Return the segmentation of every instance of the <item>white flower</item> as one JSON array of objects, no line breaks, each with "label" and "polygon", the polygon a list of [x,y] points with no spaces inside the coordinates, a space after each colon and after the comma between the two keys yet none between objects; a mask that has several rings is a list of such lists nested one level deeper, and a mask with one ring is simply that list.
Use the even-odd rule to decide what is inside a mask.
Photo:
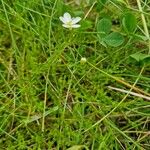
[{"label": "white flower", "polygon": [[80,63],[84,64],[85,62],[86,64],[87,59],[84,57],[82,57],[80,61]]},{"label": "white flower", "polygon": [[66,28],[72,29],[73,28],[78,28],[81,26],[78,24],[77,23],[82,19],[79,17],[72,18],[70,14],[67,12],[65,13],[64,14],[64,15],[59,17],[59,19],[63,22],[62,26]]}]

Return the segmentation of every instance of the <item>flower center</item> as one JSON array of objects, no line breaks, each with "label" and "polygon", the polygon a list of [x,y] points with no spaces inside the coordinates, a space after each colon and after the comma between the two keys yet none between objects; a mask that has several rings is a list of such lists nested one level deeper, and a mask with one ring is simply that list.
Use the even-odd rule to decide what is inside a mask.
[{"label": "flower center", "polygon": [[71,27],[72,25],[72,21],[70,21],[66,23],[67,25]]}]

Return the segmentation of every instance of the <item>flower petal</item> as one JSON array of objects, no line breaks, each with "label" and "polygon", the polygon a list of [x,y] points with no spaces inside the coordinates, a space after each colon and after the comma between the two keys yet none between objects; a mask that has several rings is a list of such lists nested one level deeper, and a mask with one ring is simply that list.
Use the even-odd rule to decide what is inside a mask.
[{"label": "flower petal", "polygon": [[72,28],[72,26],[66,24],[62,24],[63,27],[68,28]]},{"label": "flower petal", "polygon": [[78,24],[74,24],[70,27],[75,28],[79,28],[81,26]]},{"label": "flower petal", "polygon": [[72,18],[72,24],[74,24],[78,23],[81,19],[80,17],[75,17],[77,18]]},{"label": "flower petal", "polygon": [[64,17],[65,22],[69,22],[72,21],[71,16],[68,12],[64,13],[63,19]]},{"label": "flower petal", "polygon": [[66,23],[66,21],[64,17],[60,16],[59,19],[64,23]]}]

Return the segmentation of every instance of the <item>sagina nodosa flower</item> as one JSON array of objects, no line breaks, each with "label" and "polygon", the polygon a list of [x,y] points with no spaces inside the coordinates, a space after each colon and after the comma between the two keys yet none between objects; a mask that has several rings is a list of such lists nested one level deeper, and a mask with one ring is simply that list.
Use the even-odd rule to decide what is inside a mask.
[{"label": "sagina nodosa flower", "polygon": [[65,13],[64,14],[64,15],[59,17],[59,19],[63,22],[62,26],[66,28],[72,29],[73,28],[78,28],[81,26],[78,24],[77,23],[82,19],[79,17],[72,18],[70,14],[67,12]]}]

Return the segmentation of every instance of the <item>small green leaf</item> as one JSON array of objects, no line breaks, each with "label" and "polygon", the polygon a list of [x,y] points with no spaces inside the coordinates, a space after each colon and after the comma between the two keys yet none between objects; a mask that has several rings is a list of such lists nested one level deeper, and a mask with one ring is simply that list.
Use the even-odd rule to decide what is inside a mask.
[{"label": "small green leaf", "polygon": [[141,53],[136,53],[131,55],[129,56],[138,62],[147,61],[149,60],[150,62],[150,55]]},{"label": "small green leaf", "polygon": [[111,33],[107,36],[105,37],[104,41],[105,41],[107,45],[115,47],[119,46],[124,42],[124,38],[120,33],[116,32],[113,32]]},{"label": "small green leaf", "polygon": [[137,22],[136,18],[132,13],[128,12],[127,14],[126,12],[122,20],[123,28],[124,26],[125,31],[130,33],[134,32],[135,28],[136,30]]},{"label": "small green leaf", "polygon": [[111,20],[106,18],[102,18],[104,19],[99,20],[97,24],[97,31],[100,35],[103,34],[104,34],[104,35],[109,33],[111,29],[112,25]]}]

